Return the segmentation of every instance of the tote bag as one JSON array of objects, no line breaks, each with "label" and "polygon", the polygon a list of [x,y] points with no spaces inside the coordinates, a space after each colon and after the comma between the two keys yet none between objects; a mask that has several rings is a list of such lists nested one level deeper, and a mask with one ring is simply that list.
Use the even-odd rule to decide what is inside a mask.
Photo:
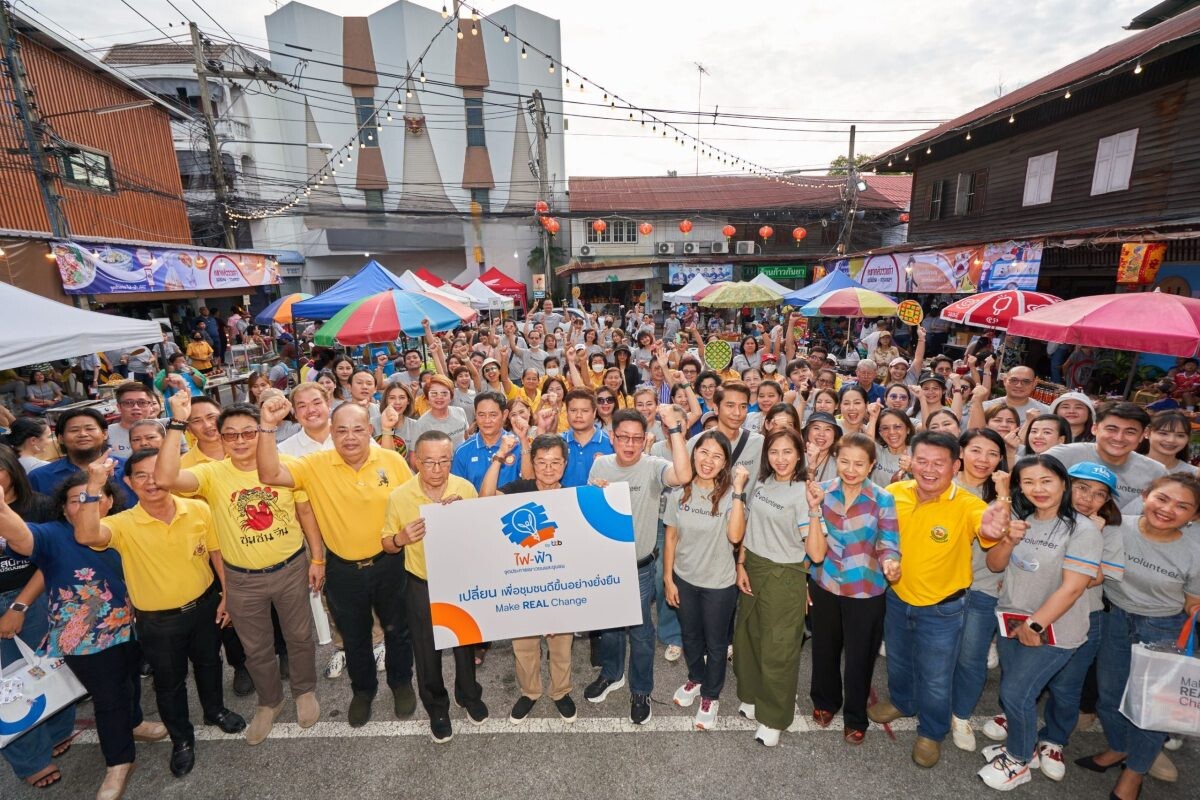
[{"label": "tote bag", "polygon": [[1140,729],[1192,735],[1200,734],[1200,658],[1195,657],[1197,611],[1189,618],[1182,629],[1174,650],[1151,647],[1141,643],[1132,645],[1130,673],[1120,707],[1121,713]]},{"label": "tote bag", "polygon": [[56,713],[86,695],[86,690],[62,659],[41,658],[18,636],[13,639],[22,656],[8,664],[0,664],[0,749],[4,747]]}]

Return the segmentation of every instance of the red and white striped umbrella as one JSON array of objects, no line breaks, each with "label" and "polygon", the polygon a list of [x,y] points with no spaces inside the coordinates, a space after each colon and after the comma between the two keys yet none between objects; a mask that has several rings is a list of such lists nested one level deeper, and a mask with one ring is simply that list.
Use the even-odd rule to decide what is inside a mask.
[{"label": "red and white striped umbrella", "polygon": [[950,321],[977,327],[1000,330],[1007,330],[1010,321],[1015,317],[1038,308],[1061,302],[1062,298],[1041,292],[1010,289],[980,293],[965,297],[946,306],[940,311],[940,318]]}]

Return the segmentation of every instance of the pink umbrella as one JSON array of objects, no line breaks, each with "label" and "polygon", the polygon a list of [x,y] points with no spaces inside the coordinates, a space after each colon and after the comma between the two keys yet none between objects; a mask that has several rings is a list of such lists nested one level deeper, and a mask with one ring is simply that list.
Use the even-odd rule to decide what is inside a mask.
[{"label": "pink umbrella", "polygon": [[1153,291],[1149,292],[1090,296],[1065,301],[1031,311],[1012,319],[1007,330],[1010,335],[1040,339],[1048,341],[1119,350],[1170,355],[1178,357],[1195,357],[1200,349],[1200,299]]},{"label": "pink umbrella", "polygon": [[965,297],[946,306],[940,312],[941,319],[977,327],[1001,330],[1007,330],[1011,320],[1015,317],[1038,308],[1062,302],[1062,298],[1041,292],[1010,289],[998,291],[985,292]]}]

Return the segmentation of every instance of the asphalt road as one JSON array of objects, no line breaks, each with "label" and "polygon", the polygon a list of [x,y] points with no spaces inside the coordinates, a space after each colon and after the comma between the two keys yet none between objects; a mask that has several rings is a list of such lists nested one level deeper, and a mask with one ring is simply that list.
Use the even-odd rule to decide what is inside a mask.
[{"label": "asphalt road", "polygon": [[[461,710],[454,709],[455,738],[446,745],[432,743],[423,710],[412,721],[395,720],[389,690],[381,687],[370,724],[354,731],[343,722],[350,695],[347,677],[319,682],[323,721],[307,731],[298,728],[290,701],[268,742],[253,748],[212,728],[198,728],[197,768],[184,779],[173,779],[168,770],[169,743],[139,745],[139,760],[126,797],[192,800],[403,797],[423,800],[526,797],[583,798],[636,797],[818,798],[942,798],[987,797],[991,791],[974,774],[984,763],[980,754],[957,751],[947,739],[941,763],[929,771],[912,764],[913,723],[904,719],[893,725],[894,739],[873,725],[863,745],[851,748],[842,742],[840,718],[826,731],[806,724],[811,708],[807,695],[808,658],[802,663],[797,723],[774,750],[760,746],[753,739],[754,724],[739,718],[732,669],[724,690],[719,729],[708,733],[691,730],[692,710],[675,708],[669,698],[685,676],[684,666],[656,657],[653,719],[641,729],[628,723],[628,692],[623,688],[598,706],[582,700],[582,689],[597,673],[589,666],[587,640],[576,640],[574,690],[580,718],[573,724],[562,723],[549,699],[541,699],[524,726],[512,726],[507,716],[517,696],[511,650],[505,642],[493,646],[479,675],[492,716],[483,726],[472,725]],[[59,762],[65,780],[45,793],[26,788],[6,769],[0,766],[0,798],[93,798],[105,769],[92,732],[87,731]],[[1067,750],[1068,772],[1062,784],[1038,774],[1013,794],[1023,798],[1106,797],[1116,774],[1096,775],[1069,764],[1071,759],[1104,749],[1099,730],[1075,735]],[[1144,799],[1200,797],[1200,742],[1192,740],[1172,756],[1182,777],[1176,785],[1147,780]],[[997,671],[993,671],[976,719],[979,724],[996,710]],[[226,682],[226,705],[250,718],[254,699],[234,697]],[[149,680],[142,700],[148,717],[157,718]],[[886,697],[885,666],[881,659],[876,678],[877,690]],[[79,707],[80,727],[91,721],[90,704]],[[323,666],[330,648],[320,648],[318,656]],[[200,710],[193,704],[192,719],[199,723]],[[450,678],[454,665],[446,658],[446,674]]]}]

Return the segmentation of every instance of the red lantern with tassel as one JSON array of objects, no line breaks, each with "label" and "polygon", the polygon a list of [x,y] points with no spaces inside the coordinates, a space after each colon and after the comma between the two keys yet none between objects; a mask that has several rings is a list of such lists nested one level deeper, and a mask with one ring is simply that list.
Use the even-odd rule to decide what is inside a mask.
[{"label": "red lantern with tassel", "polygon": [[765,241],[773,237],[774,233],[774,229],[770,225],[761,226],[758,231],[759,236]]},{"label": "red lantern with tassel", "polygon": [[653,232],[654,228],[652,224],[648,222],[644,222],[639,225],[639,231],[642,236],[650,236]]},{"label": "red lantern with tassel", "polygon": [[792,232],[792,236],[798,248],[802,240],[806,238],[807,232],[804,227],[795,227]]},{"label": "red lantern with tassel", "polygon": [[726,224],[722,229],[723,234],[727,240],[731,240],[736,234],[736,228],[730,224]]},{"label": "red lantern with tassel", "polygon": [[607,228],[607,223],[601,219],[593,220],[591,227],[594,232],[599,235],[604,233]]},{"label": "red lantern with tassel", "polygon": [[538,214],[546,214],[549,210],[549,206],[547,202],[542,200],[538,200],[535,205],[535,212]]},{"label": "red lantern with tassel", "polygon": [[686,235],[689,234],[693,227],[693,223],[688,219],[684,219],[684,220],[680,222],[678,227],[682,234]]},{"label": "red lantern with tassel", "polygon": [[546,219],[545,227],[551,236],[556,235],[560,229],[560,224],[558,220],[552,217]]}]

